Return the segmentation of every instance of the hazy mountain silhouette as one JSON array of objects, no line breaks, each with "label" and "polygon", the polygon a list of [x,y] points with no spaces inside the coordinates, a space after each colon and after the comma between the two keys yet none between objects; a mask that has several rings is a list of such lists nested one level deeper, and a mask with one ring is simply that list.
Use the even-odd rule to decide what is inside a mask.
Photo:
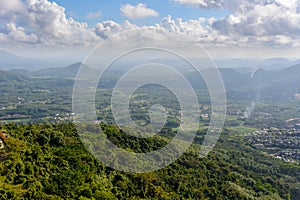
[{"label": "hazy mountain silhouette", "polygon": [[30,73],[31,76],[45,77],[58,78],[62,79],[67,78],[75,78],[78,71],[82,64],[83,63],[75,63],[69,66],[65,67],[49,68],[36,71]]}]

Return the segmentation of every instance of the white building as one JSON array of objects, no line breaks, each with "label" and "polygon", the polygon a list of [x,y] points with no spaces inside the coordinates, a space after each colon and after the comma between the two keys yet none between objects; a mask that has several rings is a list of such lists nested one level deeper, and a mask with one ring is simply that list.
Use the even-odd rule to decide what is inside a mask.
[{"label": "white building", "polygon": [[3,149],[5,146],[3,141],[0,137],[0,149]]}]

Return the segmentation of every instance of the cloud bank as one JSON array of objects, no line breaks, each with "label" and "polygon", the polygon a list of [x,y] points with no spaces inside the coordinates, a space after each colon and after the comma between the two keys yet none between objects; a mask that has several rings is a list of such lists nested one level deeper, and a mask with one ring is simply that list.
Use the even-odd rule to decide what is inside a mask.
[{"label": "cloud bank", "polygon": [[[50,2],[47,0],[0,0],[0,42],[3,44],[21,46],[32,45],[44,47],[46,46],[61,47],[83,46],[94,45],[99,42],[123,31],[144,28],[148,28],[179,33],[190,37],[206,47],[296,47],[300,47],[300,3],[296,0],[243,0],[239,1],[231,0],[173,0],[176,2],[185,5],[198,7],[202,9],[207,9],[214,8],[230,10],[230,15],[222,19],[208,18],[202,18],[191,20],[184,20],[180,18],[175,19],[171,16],[167,16],[162,18],[161,22],[152,26],[146,26],[140,27],[127,21],[122,24],[112,21],[105,21],[97,23],[94,27],[88,27],[87,23],[82,23],[66,16],[65,9],[54,2]],[[147,8],[145,4],[138,4],[134,6],[127,4],[120,8],[122,15],[132,19],[142,18],[152,16],[158,16],[157,12],[151,9]],[[98,13],[90,13],[89,17],[99,17]]]}]

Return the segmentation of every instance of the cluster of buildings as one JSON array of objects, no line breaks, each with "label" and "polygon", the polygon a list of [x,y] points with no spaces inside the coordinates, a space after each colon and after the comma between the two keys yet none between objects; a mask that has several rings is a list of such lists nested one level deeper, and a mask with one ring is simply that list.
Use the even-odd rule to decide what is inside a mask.
[{"label": "cluster of buildings", "polygon": [[284,126],[287,128],[291,128],[300,129],[300,118],[291,118],[293,119],[289,119],[285,121],[284,122]]},{"label": "cluster of buildings", "polygon": [[75,113],[67,113],[63,115],[59,114],[56,114],[54,118],[54,120],[61,121],[74,121],[74,119]]},{"label": "cluster of buildings", "polygon": [[292,128],[286,128],[282,129],[274,128],[270,128],[268,129],[264,129],[250,133],[245,136],[245,141],[253,147],[259,149],[263,150],[276,158],[284,160],[288,162],[294,162],[296,161],[300,163],[300,129]]}]

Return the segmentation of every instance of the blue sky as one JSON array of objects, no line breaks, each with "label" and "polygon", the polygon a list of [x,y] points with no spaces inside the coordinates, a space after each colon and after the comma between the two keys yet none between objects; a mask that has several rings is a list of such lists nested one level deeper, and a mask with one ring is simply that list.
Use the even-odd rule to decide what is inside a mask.
[{"label": "blue sky", "polygon": [[[208,18],[210,17],[214,17],[218,19],[228,16],[231,12],[227,9],[223,8],[213,8],[207,9],[181,5],[173,1],[167,0],[157,1],[159,0],[149,1],[138,1],[134,0],[130,1],[112,0],[114,1],[100,0],[97,1],[93,0],[78,1],[62,0],[55,0],[56,3],[62,6],[66,9],[66,14],[71,17],[81,22],[87,22],[90,26],[94,26],[97,22],[101,21],[112,20],[122,24],[124,20],[128,20],[140,26],[145,25],[153,25],[160,22],[162,18],[169,15],[175,18],[181,18],[184,20],[196,19],[202,17]],[[139,3],[147,4],[147,7],[156,10],[160,15],[156,17],[151,17],[144,19],[139,19],[131,20],[125,17],[120,15],[120,9],[121,5],[128,4],[135,5]],[[97,19],[87,19],[86,17],[89,12],[94,12],[92,13],[100,12],[101,16]]]}]

